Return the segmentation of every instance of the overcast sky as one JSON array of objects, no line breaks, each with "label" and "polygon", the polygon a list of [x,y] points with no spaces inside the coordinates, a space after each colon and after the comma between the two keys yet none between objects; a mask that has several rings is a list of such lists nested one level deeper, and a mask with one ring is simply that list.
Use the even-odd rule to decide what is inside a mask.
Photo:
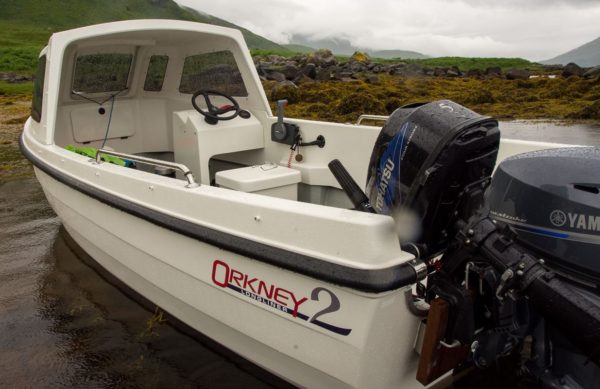
[{"label": "overcast sky", "polygon": [[175,0],[179,3],[232,22],[278,43],[287,43],[293,34],[309,35],[316,38],[339,37],[348,39],[356,46],[376,49],[395,49],[412,50],[433,56],[486,56],[521,57],[533,60],[548,59],[583,44],[600,36],[600,0],[378,0]]}]

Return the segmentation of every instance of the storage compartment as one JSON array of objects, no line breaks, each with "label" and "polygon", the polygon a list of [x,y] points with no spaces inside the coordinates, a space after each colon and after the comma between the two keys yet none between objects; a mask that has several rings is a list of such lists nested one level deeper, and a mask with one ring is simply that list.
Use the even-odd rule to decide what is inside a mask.
[{"label": "storage compartment", "polygon": [[299,171],[274,164],[263,164],[254,166],[222,171],[216,173],[216,182],[219,186],[244,192],[260,194],[275,197],[293,200],[297,200],[298,188],[298,184],[301,180],[301,175]]}]

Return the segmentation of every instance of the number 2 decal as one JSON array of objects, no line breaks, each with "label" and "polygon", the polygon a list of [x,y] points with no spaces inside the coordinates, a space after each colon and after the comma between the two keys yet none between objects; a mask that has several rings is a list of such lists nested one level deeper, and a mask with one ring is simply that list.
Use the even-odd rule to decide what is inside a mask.
[{"label": "number 2 decal", "polygon": [[339,334],[344,336],[348,335],[351,331],[351,329],[343,328],[327,323],[317,319],[326,314],[335,312],[339,310],[341,305],[339,299],[334,293],[327,289],[322,287],[316,287],[311,293],[311,300],[315,301],[319,301],[319,295],[323,292],[329,295],[330,299],[330,305],[316,313],[312,317],[309,321],[310,322],[323,328]]}]

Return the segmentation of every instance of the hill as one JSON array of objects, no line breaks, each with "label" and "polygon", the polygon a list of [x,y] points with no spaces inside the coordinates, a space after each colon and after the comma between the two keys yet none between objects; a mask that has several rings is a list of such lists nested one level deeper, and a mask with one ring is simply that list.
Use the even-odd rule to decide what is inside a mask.
[{"label": "hill", "polygon": [[[331,50],[335,55],[351,55],[357,51],[367,52],[371,57],[375,58],[390,59],[394,58],[413,59],[420,59],[429,58],[428,56],[414,51],[398,50],[385,50],[375,51],[368,48],[358,47],[352,44],[352,42],[344,38],[336,38],[314,39],[304,35],[294,34],[291,39],[291,45],[285,46],[291,49],[290,46],[299,47],[303,47],[319,49],[323,48]],[[297,50],[301,52],[306,52],[304,51]]]},{"label": "hill", "polygon": [[315,48],[300,44],[284,44],[283,47],[293,52],[297,53],[301,53],[305,54],[313,52],[317,50]]},{"label": "hill", "polygon": [[112,0],[108,2],[104,0],[0,0],[0,71],[30,72],[35,64],[39,50],[46,44],[50,35],[54,32],[82,26],[120,20],[153,18],[186,20],[240,29],[249,47],[259,49],[285,51],[283,47],[249,31],[224,20],[183,7],[171,0]]},{"label": "hill", "polygon": [[375,58],[390,59],[396,58],[409,59],[424,59],[430,57],[421,53],[412,51],[404,50],[381,50],[379,51],[375,51],[369,52],[370,56]]},{"label": "hill", "polygon": [[600,65],[600,37],[596,39],[556,57],[540,62],[546,64],[560,64],[565,65],[568,63],[573,62],[583,67],[590,67]]}]

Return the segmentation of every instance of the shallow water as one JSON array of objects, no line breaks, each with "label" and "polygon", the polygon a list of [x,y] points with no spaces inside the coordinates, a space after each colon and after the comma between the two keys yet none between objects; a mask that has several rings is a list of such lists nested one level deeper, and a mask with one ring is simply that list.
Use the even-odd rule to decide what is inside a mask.
[{"label": "shallow water", "polygon": [[513,121],[506,121],[500,122],[500,128],[502,137],[545,142],[569,144],[590,145],[600,145],[600,125],[578,124],[565,124],[555,121],[534,121],[517,120]]},{"label": "shallow water", "polygon": [[194,387],[227,388],[244,386],[255,388],[287,386],[282,381],[211,342],[191,338],[168,324],[160,322],[154,312],[145,309],[105,280],[82,260],[82,254],[68,244],[71,240],[47,203],[40,187],[35,178],[0,184],[0,387],[82,387],[91,388],[128,387]]},{"label": "shallow water", "polygon": [[[47,202],[36,179],[28,178],[0,184],[0,387],[83,387],[90,388],[131,387],[198,387],[225,388],[245,386],[255,388],[288,386],[284,382],[208,340],[186,335],[167,323],[162,323],[152,310],[147,310],[109,283],[85,263],[86,256],[73,246]],[[512,121],[500,123],[504,137],[576,144],[600,145],[600,127],[583,125],[564,126],[551,122]]]}]

